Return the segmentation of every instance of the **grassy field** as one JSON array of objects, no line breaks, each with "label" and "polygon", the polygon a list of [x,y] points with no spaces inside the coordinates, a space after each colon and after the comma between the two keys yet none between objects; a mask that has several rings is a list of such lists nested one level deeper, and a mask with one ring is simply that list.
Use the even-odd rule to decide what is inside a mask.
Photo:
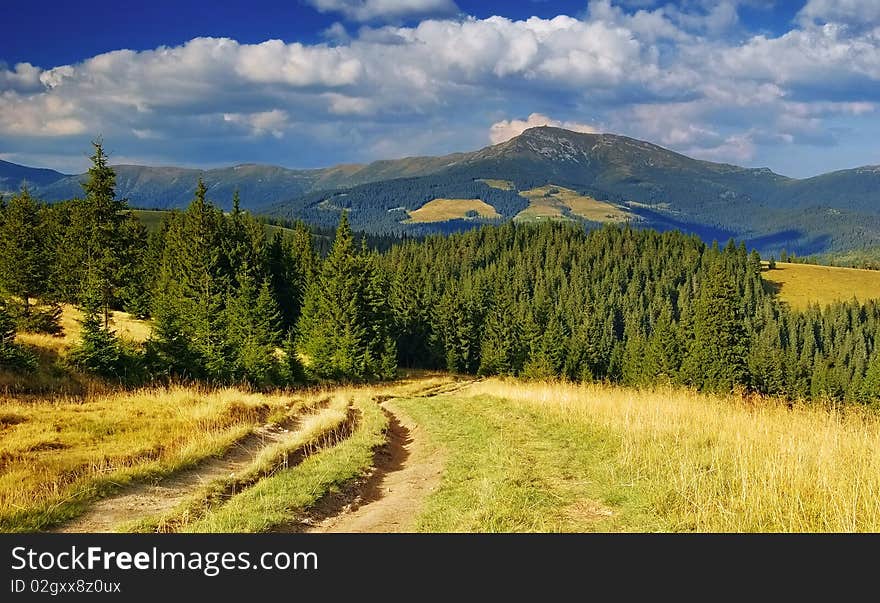
[{"label": "grassy field", "polygon": [[430,498],[417,526],[424,531],[713,531],[731,532],[878,531],[880,525],[880,424],[875,413],[825,408],[819,405],[787,407],[779,402],[710,396],[669,389],[642,391],[596,385],[551,384],[488,380],[453,395],[399,401],[399,405],[428,431],[436,447],[448,458],[441,486]]},{"label": "grassy field", "polygon": [[211,391],[186,388],[150,389],[93,396],[85,400],[49,399],[36,403],[19,401],[13,398],[0,401],[0,531],[39,529],[79,514],[90,501],[106,495],[135,480],[151,479],[188,467],[205,458],[222,453],[257,425],[277,420],[296,409],[298,401],[287,395],[266,396],[230,389]]},{"label": "grassy field", "polygon": [[880,417],[870,409],[830,408],[819,404],[786,406],[775,400],[708,395],[668,388],[641,390],[604,386],[491,379],[457,386],[450,376],[418,376],[393,384],[262,395],[231,389],[204,391],[180,388],[100,395],[84,401],[49,400],[36,404],[7,399],[0,403],[0,531],[40,530],[83,513],[93,501],[135,484],[171,475],[230,448],[260,425],[300,415],[298,430],[282,443],[266,446],[243,471],[204,484],[168,514],[129,525],[127,529],[150,531],[247,532],[283,529],[297,525],[329,494],[340,492],[370,471],[376,449],[385,441],[389,419],[377,402],[393,396],[395,408],[414,421],[433,458],[444,459],[440,483],[428,495],[413,523],[418,531],[439,532],[715,531],[730,532],[879,531],[880,519]]},{"label": "grassy field", "polygon": [[[85,393],[98,393],[108,391],[108,386],[99,379],[79,373],[64,365],[63,360],[70,348],[80,340],[80,311],[72,306],[63,305],[60,323],[63,330],[59,336],[18,332],[16,342],[23,344],[38,356],[38,369],[32,373],[18,373],[0,369],[0,395],[26,394],[42,394],[51,397],[58,395],[79,395]],[[113,312],[111,318],[111,328],[124,340],[140,344],[150,336],[151,328],[150,322],[139,320],[124,312]]]},{"label": "grassy field", "polygon": [[489,186],[495,188],[502,190],[514,190],[515,188],[514,184],[510,181],[506,180],[494,179],[482,179],[479,181],[483,182]]},{"label": "grassy field", "polygon": [[469,217],[469,212],[475,212],[481,218],[495,219],[501,217],[492,206],[479,199],[434,199],[416,210],[409,212],[410,217],[408,223],[424,223],[441,222],[456,219],[465,219]]},{"label": "grassy field", "polygon": [[581,195],[572,190],[552,185],[547,185],[519,193],[529,200],[529,206],[520,212],[514,219],[518,221],[563,220],[571,219],[570,214],[589,220],[599,222],[624,222],[633,218],[632,214],[614,205]]},{"label": "grassy field", "polygon": [[839,301],[847,301],[855,298],[862,302],[867,300],[880,298],[880,271],[823,266],[807,264],[777,262],[775,270],[765,270],[762,274],[763,279],[777,292],[780,299],[796,309],[804,309],[811,303],[817,303],[822,306]]}]

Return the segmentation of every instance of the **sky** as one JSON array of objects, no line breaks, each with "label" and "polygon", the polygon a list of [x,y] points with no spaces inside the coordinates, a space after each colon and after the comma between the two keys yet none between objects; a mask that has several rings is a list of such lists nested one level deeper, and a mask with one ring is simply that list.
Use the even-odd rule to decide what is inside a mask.
[{"label": "sky", "polygon": [[4,0],[0,16],[5,25],[0,41],[0,159],[73,173],[86,169],[91,139],[101,136],[114,163],[211,167],[248,163],[311,167],[470,150],[503,141],[534,125],[555,125],[584,132],[610,132],[647,140],[697,158],[772,169],[788,176],[802,177],[880,162],[880,1],[874,0],[659,0],[527,0],[519,2],[452,0],[268,0],[196,2],[191,0],[103,3]]}]

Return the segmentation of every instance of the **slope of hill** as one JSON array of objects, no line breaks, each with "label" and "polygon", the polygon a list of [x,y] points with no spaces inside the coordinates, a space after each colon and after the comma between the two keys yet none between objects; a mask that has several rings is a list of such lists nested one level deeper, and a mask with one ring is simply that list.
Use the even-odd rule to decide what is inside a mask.
[{"label": "slope of hill", "polygon": [[[697,160],[647,142],[612,134],[584,134],[551,127],[536,127],[508,141],[468,153],[378,161],[365,165],[342,165],[325,169],[295,170],[272,166],[247,165],[207,170],[117,165],[118,193],[136,207],[177,208],[190,202],[197,178],[205,179],[211,200],[228,209],[234,190],[239,190],[244,208],[278,216],[301,219],[323,226],[334,225],[341,210],[349,210],[355,227],[374,233],[424,234],[470,228],[486,221],[482,218],[420,224],[407,222],[409,213],[436,199],[478,199],[491,206],[503,220],[512,219],[529,205],[529,200],[519,193],[551,184],[614,206],[637,217],[638,225],[662,229],[676,229],[695,233],[707,240],[735,237],[767,253],[777,253],[784,248],[802,255],[880,245],[880,167],[867,167],[841,171],[802,180],[791,179],[764,168],[749,168]],[[51,201],[80,195],[80,176],[64,176],[55,172],[31,176],[36,195]],[[0,164],[0,179],[14,171],[6,164]]]},{"label": "slope of hill", "polygon": [[57,181],[67,178],[69,176],[50,169],[28,167],[5,161],[0,160],[0,194],[5,193],[17,192],[25,185],[32,189],[39,190]]},{"label": "slope of hill", "polygon": [[762,277],[769,287],[776,292],[780,300],[799,310],[806,309],[809,304],[817,304],[822,307],[832,303],[857,299],[860,303],[880,299],[880,271],[809,264],[776,262],[776,269],[762,271]]}]

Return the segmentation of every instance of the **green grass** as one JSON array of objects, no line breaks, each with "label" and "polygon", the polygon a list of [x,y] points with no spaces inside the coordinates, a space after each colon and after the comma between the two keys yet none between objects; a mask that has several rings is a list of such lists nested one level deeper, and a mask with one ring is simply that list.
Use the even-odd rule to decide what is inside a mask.
[{"label": "green grass", "polygon": [[396,404],[425,429],[436,446],[444,452],[446,463],[440,487],[430,498],[416,525],[421,532],[565,532],[657,529],[658,524],[645,510],[645,501],[638,490],[626,486],[613,463],[614,453],[619,447],[619,439],[612,431],[596,429],[584,424],[567,422],[557,417],[493,396],[481,396],[465,399],[453,396],[397,400]]},{"label": "green grass", "polygon": [[369,396],[356,397],[354,403],[360,415],[356,429],[350,437],[305,459],[297,466],[277,473],[260,481],[251,488],[229,500],[226,504],[209,512],[201,519],[183,527],[183,532],[265,532],[289,524],[327,494],[339,491],[344,485],[365,474],[372,465],[374,450],[384,442],[388,421],[383,411]]},{"label": "green grass", "polygon": [[[176,508],[165,514],[148,518],[120,527],[120,531],[145,532],[162,532],[179,531],[189,524],[195,523],[212,509],[218,508],[236,493],[240,493],[286,466],[288,462],[296,463],[298,459],[336,443],[349,417],[349,404],[345,397],[337,396],[328,408],[314,412],[303,417],[292,439],[268,446],[242,471],[210,482],[201,487]],[[311,407],[318,405],[314,402]]]},{"label": "green grass", "polygon": [[816,404],[797,404],[790,408],[774,400],[711,395],[676,388],[637,389],[591,384],[547,383],[494,379],[478,382],[455,394],[427,399],[409,398],[395,403],[426,430],[446,462],[440,487],[430,496],[416,527],[423,531],[517,531],[764,532],[877,532],[880,521],[880,420],[875,412],[857,408],[831,408]]}]

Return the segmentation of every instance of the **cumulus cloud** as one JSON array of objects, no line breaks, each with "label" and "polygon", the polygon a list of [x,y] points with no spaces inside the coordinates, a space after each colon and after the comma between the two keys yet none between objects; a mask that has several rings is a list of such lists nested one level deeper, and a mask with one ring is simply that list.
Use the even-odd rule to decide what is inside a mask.
[{"label": "cumulus cloud", "polygon": [[233,113],[227,113],[223,115],[224,121],[246,127],[253,136],[260,136],[268,133],[277,138],[282,138],[284,135],[284,131],[288,125],[289,115],[284,111],[276,109],[270,111],[258,112],[249,114]]},{"label": "cumulus cloud", "polygon": [[880,23],[880,4],[874,0],[809,0],[797,15],[798,20],[804,25],[823,24],[832,22],[843,23],[863,27]]},{"label": "cumulus cloud", "polygon": [[453,0],[307,0],[307,2],[319,11],[325,13],[329,12],[341,14],[350,20],[361,22],[377,20],[395,20],[406,17],[443,16],[453,15],[459,11]]},{"label": "cumulus cloud", "polygon": [[[763,149],[795,144],[834,144],[832,130],[854,120],[870,120],[880,100],[880,30],[851,25],[852,16],[875,3],[809,1],[800,14],[797,26],[782,35],[746,34],[738,17],[739,1],[671,3],[631,2],[626,6],[606,0],[594,0],[581,18],[563,16],[515,20],[503,17],[427,19],[411,26],[379,23],[378,17],[453,6],[452,2],[316,0],[322,10],[338,12],[349,20],[372,22],[353,31],[338,23],[326,30],[321,43],[273,40],[248,45],[229,38],[197,38],[180,45],[143,51],[119,50],[45,70],[27,63],[0,66],[0,134],[5,150],[18,145],[57,156],[67,140],[80,146],[97,133],[119,142],[120,153],[167,157],[189,163],[221,162],[234,153],[243,160],[258,160],[264,152],[270,161],[312,165],[381,158],[377,153],[430,153],[471,148],[486,142],[507,140],[528,127],[547,124],[589,132],[600,122],[603,129],[646,139],[705,158],[741,161],[760,156]],[[236,144],[216,144],[233,136]]]},{"label": "cumulus cloud", "polygon": [[0,90],[13,90],[23,92],[28,92],[35,91],[41,88],[41,79],[40,81],[41,70],[29,63],[17,63],[13,69],[10,69],[0,62]]},{"label": "cumulus cloud", "polygon": [[559,121],[538,113],[531,113],[526,120],[515,119],[499,121],[491,125],[489,132],[489,138],[492,144],[497,144],[511,139],[517,136],[527,129],[542,126],[550,126],[563,128],[577,132],[590,133],[595,133],[599,131],[592,125],[568,121]]}]

